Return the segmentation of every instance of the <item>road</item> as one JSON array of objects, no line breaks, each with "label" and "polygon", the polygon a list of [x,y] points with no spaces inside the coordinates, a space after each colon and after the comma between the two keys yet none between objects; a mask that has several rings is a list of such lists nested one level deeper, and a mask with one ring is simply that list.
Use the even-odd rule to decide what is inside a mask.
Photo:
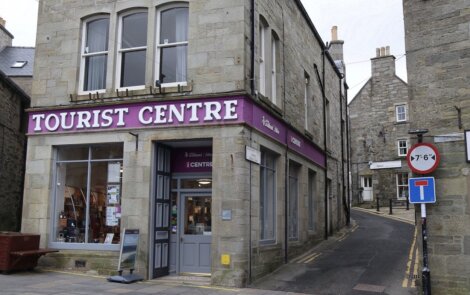
[{"label": "road", "polygon": [[352,217],[356,224],[350,231],[343,235],[326,242],[304,255],[293,260],[279,269],[271,275],[252,285],[256,288],[313,294],[356,295],[387,294],[400,295],[417,294],[414,282],[410,277],[417,268],[415,260],[417,254],[414,240],[415,234],[414,225],[371,214],[352,210]]}]

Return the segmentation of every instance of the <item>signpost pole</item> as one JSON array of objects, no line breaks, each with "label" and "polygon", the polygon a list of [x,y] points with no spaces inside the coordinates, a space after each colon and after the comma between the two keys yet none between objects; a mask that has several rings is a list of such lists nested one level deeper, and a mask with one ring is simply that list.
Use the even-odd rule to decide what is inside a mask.
[{"label": "signpost pole", "polygon": [[427,239],[427,235],[426,212],[426,205],[425,203],[421,203],[421,211],[422,227],[422,231],[423,253],[423,267],[422,272],[423,294],[426,295],[431,295],[431,285],[430,270],[428,266],[428,260]]}]

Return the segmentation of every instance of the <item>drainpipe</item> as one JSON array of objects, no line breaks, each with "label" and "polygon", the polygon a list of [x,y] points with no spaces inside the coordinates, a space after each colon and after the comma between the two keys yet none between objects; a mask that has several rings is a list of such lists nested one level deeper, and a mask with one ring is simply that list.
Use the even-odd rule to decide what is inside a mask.
[{"label": "drainpipe", "polygon": [[343,114],[343,107],[342,86],[343,85],[342,80],[345,78],[344,73],[339,81],[339,87],[340,109],[340,121],[341,143],[341,159],[342,181],[342,194],[344,206],[344,208],[346,212],[346,224],[349,225],[350,218],[350,214],[349,203],[347,202],[346,193],[346,189],[345,182],[346,184],[345,176],[344,157],[345,153],[344,146],[344,141]]},{"label": "drainpipe", "polygon": [[349,123],[349,110],[347,104],[347,98],[348,100],[347,92],[348,88],[346,84],[345,86],[345,96],[346,118],[346,142],[347,148],[346,146],[347,152],[346,150],[347,156],[347,193],[348,211],[349,209],[347,224],[350,225],[351,219],[351,193],[350,172],[351,174],[350,167],[350,144]]},{"label": "drainpipe", "polygon": [[328,182],[328,163],[327,146],[327,142],[326,109],[326,102],[325,87],[324,83],[325,79],[325,49],[323,46],[322,51],[322,78],[320,75],[317,64],[314,64],[314,68],[316,73],[318,82],[320,86],[322,92],[323,108],[323,119],[324,141],[325,167],[324,178],[324,203],[325,213],[324,224],[325,222],[324,239],[327,240],[328,238],[328,186],[327,188]]},{"label": "drainpipe", "polygon": [[251,28],[251,40],[250,44],[251,56],[251,62],[250,77],[251,95],[255,95],[255,0],[251,0],[250,2],[251,10],[250,14]]}]

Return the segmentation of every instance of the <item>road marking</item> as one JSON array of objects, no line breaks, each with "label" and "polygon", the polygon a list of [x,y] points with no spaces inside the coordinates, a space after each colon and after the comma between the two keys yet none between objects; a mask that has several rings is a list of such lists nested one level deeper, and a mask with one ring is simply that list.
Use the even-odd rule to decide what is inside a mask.
[{"label": "road marking", "polygon": [[314,254],[313,252],[312,254],[313,250],[311,250],[295,258],[290,261],[292,263],[299,263],[299,261],[303,260],[308,256],[310,256]]},{"label": "road marking", "polygon": [[418,277],[418,275],[419,251],[417,247],[416,248],[415,255],[415,259],[413,275],[413,279],[411,285],[412,288],[416,288],[416,281]]},{"label": "road marking", "polygon": [[319,254],[317,253],[313,253],[309,255],[305,257],[303,257],[300,261],[299,259],[298,263],[305,263],[305,262],[313,257],[317,256]]},{"label": "road marking", "polygon": [[[415,248],[417,236],[417,227],[415,227],[415,231],[413,237],[413,239],[409,252],[408,260],[406,269],[405,276],[402,283],[402,287],[404,288],[408,288],[408,284],[411,277],[410,278],[411,271],[411,267],[413,259],[413,255]],[[415,262],[417,258],[417,255],[415,255]],[[416,250],[417,252],[417,247]]]},{"label": "road marking", "polygon": [[305,263],[309,263],[313,261],[317,258],[323,254],[319,253],[317,254],[304,262]]}]

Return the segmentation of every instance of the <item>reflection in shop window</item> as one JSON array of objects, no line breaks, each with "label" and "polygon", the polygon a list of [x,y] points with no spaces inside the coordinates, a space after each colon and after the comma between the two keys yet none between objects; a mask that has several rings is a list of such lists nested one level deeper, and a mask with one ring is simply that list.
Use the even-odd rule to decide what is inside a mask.
[{"label": "reflection in shop window", "polygon": [[122,177],[122,144],[108,144],[98,146],[58,147],[58,159],[56,163],[56,177],[54,237],[53,241],[57,242],[70,243],[120,244],[120,233]]}]

